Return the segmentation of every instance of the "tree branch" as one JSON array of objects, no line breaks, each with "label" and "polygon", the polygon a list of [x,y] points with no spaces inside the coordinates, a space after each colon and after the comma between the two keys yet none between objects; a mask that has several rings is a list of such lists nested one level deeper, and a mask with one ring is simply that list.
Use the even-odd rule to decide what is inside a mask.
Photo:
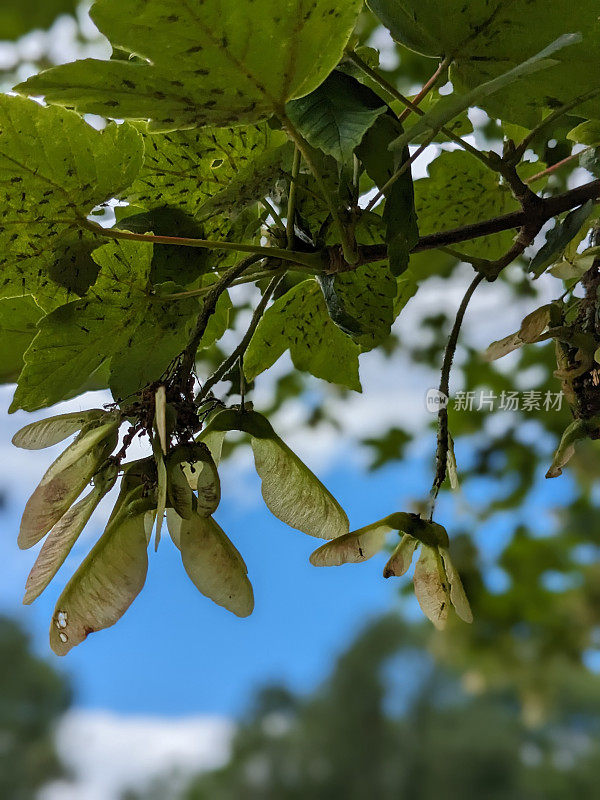
[{"label": "tree branch", "polygon": [[[491,219],[458,228],[421,237],[411,252],[416,253],[444,247],[512,229],[521,228],[533,221],[534,214],[520,210]],[[535,213],[543,216],[544,222],[564,212],[572,210],[590,200],[600,201],[600,180],[596,180],[559,195],[541,200],[541,209]],[[361,265],[387,259],[387,245],[369,245],[360,248]]]}]

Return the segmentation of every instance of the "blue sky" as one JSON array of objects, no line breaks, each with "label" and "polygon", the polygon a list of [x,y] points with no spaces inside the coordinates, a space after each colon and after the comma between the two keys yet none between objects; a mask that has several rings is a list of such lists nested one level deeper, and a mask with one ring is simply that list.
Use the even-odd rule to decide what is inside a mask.
[{"label": "blue sky", "polygon": [[[32,607],[20,607],[20,594],[2,593],[3,610],[17,614],[32,634],[37,652],[43,653],[74,678],[77,705],[88,708],[105,708],[123,712],[164,714],[205,713],[238,714],[251,695],[252,688],[269,680],[283,681],[296,688],[308,690],[324,676],[333,656],[342,650],[369,616],[388,609],[396,600],[396,585],[381,578],[384,556],[362,565],[319,570],[308,563],[309,554],[321,543],[287,527],[270,515],[262,503],[258,478],[245,475],[246,489],[256,494],[257,503],[237,499],[235,490],[228,500],[226,481],[240,479],[235,472],[225,481],[223,501],[216,517],[244,555],[255,590],[256,608],[251,618],[240,620],[200,595],[186,577],[178,553],[168,538],[164,538],[157,554],[151,553],[149,577],[145,589],[122,620],[113,629],[93,635],[63,660],[48,653],[47,628],[56,598],[74,563],[68,564],[45,594]],[[428,475],[409,465],[388,467],[371,476],[357,466],[351,465],[325,476],[329,487],[346,507],[355,528],[400,508],[406,499],[427,487]],[[9,547],[20,571],[33,563],[34,552],[18,553],[14,541],[20,510],[12,499],[3,518],[3,537],[14,537]],[[17,589],[17,581],[10,581],[11,589]]]}]

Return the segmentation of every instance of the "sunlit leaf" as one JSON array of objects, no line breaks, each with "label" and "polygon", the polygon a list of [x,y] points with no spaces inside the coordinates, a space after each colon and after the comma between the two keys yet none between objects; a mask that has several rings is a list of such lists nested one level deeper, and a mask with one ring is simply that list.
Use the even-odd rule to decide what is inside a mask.
[{"label": "sunlit leaf", "polygon": [[287,101],[308,94],[322,82],[339,61],[362,5],[362,0],[346,0],[342,5],[328,0],[290,0],[283,6],[267,0],[248,2],[209,0],[182,3],[177,0],[96,0],[91,13],[95,24],[117,48],[143,57],[148,61],[86,59],[49,70],[17,87],[20,92],[46,96],[47,101],[76,107],[80,111],[121,118],[153,119],[154,128],[166,130],[258,120],[281,110]]}]

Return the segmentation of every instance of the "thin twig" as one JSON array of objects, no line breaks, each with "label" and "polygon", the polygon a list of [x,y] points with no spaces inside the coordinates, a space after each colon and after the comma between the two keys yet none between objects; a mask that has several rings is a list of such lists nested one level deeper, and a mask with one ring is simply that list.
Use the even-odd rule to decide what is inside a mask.
[{"label": "thin twig", "polygon": [[[401,93],[391,84],[363,61],[354,51],[347,52],[347,57],[369,77],[381,86],[384,90],[401,103],[410,111],[422,117],[426,114],[419,106]],[[445,126],[436,131],[442,133],[449,139],[457,144],[466,151],[470,153],[489,168],[490,166],[487,156],[461,137],[453,132],[449,127]]]},{"label": "thin twig", "polygon": [[82,226],[92,231],[97,235],[116,240],[125,240],[170,245],[174,245],[206,249],[231,251],[256,255],[263,257],[270,257],[314,267],[320,258],[319,254],[291,251],[284,249],[224,241],[217,241],[183,237],[161,236],[150,234],[135,233],[113,228],[105,228],[92,221],[86,219],[82,221]]},{"label": "thin twig", "polygon": [[[449,379],[461,328],[468,305],[475,291],[485,277],[479,273],[473,280],[467,290],[459,307],[455,320],[445,351],[439,387],[440,393],[449,399]],[[436,460],[436,471],[431,491],[431,508],[430,519],[432,518],[436,500],[440,489],[446,477],[447,471],[447,463],[449,443],[448,418],[447,406],[439,408],[438,417],[438,430]]]},{"label": "thin twig", "polygon": [[544,129],[551,125],[569,111],[580,105],[593,97],[599,93],[600,89],[597,88],[585,93],[564,104],[559,108],[547,117],[533,129],[526,136],[516,147],[514,153],[514,158],[516,162],[520,161],[525,153],[529,146]]},{"label": "thin twig", "polygon": [[261,203],[269,213],[272,217],[278,226],[285,229],[285,226],[281,217],[275,208],[266,197],[261,199]]},{"label": "thin twig", "polygon": [[[452,60],[450,57],[445,57],[440,62],[438,67],[416,96],[412,100],[413,106],[418,106],[436,84],[442,74],[449,66]],[[399,117],[399,120],[402,124],[409,116],[413,109],[406,108]]]},{"label": "thin twig", "polygon": [[356,248],[351,240],[339,210],[326,185],[323,176],[315,163],[311,153],[311,148],[309,144],[285,114],[282,110],[278,116],[283,127],[300,152],[317,183],[331,215],[337,226],[346,261],[350,264],[356,264],[358,259]]},{"label": "thin twig", "polygon": [[187,376],[192,370],[195,360],[197,351],[210,319],[215,311],[217,303],[222,293],[247,269],[263,257],[253,254],[230,269],[212,286],[207,294],[202,310],[198,318],[194,332],[187,346],[181,355],[181,363],[180,368],[182,376]]},{"label": "thin twig", "polygon": [[255,310],[248,328],[242,339],[234,351],[222,363],[206,381],[199,392],[196,398],[196,404],[200,405],[212,389],[233,367],[238,359],[244,355],[249,345],[253,335],[260,321],[268,303],[284,276],[280,274],[271,280]]},{"label": "thin twig", "polygon": [[587,152],[594,149],[592,145],[563,159],[525,180],[528,185],[538,180],[553,174],[561,168],[578,159]]},{"label": "thin twig", "polygon": [[295,216],[296,206],[297,186],[302,154],[298,147],[296,146],[293,159],[292,172],[288,196],[287,223],[286,229],[287,237],[287,246],[288,250],[292,251],[295,243]]},{"label": "thin twig", "polygon": [[427,148],[432,143],[433,135],[415,151],[401,166],[380,189],[365,208],[365,213],[369,213],[387,193],[400,177],[405,174],[412,165]]}]

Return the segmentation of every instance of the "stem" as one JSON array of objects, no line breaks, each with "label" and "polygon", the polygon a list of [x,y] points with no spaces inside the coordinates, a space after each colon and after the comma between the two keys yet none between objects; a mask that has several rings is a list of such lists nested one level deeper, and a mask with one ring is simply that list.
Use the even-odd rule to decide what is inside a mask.
[{"label": "stem", "polygon": [[[397,100],[407,107],[409,112],[413,112],[422,117],[425,113],[416,102],[412,101],[399,92],[396,88],[369,66],[354,52],[348,52],[347,57],[369,77]],[[484,164],[487,168],[492,168],[487,156],[455,133],[449,127],[445,126],[438,130],[466,151],[470,153]],[[402,120],[402,113],[398,119]],[[437,134],[437,131],[432,138]]]},{"label": "stem", "polygon": [[577,106],[590,99],[599,93],[600,89],[597,88],[586,93],[563,105],[547,117],[528,134],[515,149],[514,154],[515,163],[521,160],[529,145],[539,134],[542,130],[562,117],[563,115]]},{"label": "stem", "polygon": [[196,404],[200,405],[207,396],[213,387],[224,377],[235,364],[245,353],[270,299],[280,283],[283,279],[284,275],[278,275],[271,280],[254,312],[249,326],[244,336],[236,348],[231,354],[206,381],[196,397]]},{"label": "stem", "polygon": [[156,244],[175,245],[199,248],[232,251],[265,257],[278,258],[293,263],[302,264],[316,269],[322,266],[320,254],[291,251],[284,249],[231,242],[209,240],[134,233],[117,229],[110,229],[104,228],[96,223],[86,219],[82,221],[83,226],[98,235],[117,240],[124,240],[146,242]]},{"label": "stem", "polygon": [[302,154],[297,145],[294,154],[290,185],[288,198],[287,221],[287,225],[286,229],[287,235],[287,249],[292,251],[295,243],[295,214],[296,206],[297,186],[300,167]]},{"label": "stem", "polygon": [[593,149],[593,146],[589,146],[580,152],[574,153],[549,167],[525,180],[525,184],[530,184],[538,180],[554,173],[564,166],[580,158],[585,153]]},{"label": "stem", "polygon": [[379,201],[386,195],[389,190],[402,175],[404,174],[431,143],[433,136],[432,136],[411,155],[392,176],[380,189],[376,195],[374,196],[365,209],[365,212],[370,212]]},{"label": "stem", "polygon": [[[467,290],[459,307],[455,320],[445,351],[440,380],[439,391],[449,399],[449,378],[461,328],[468,305],[475,291],[484,278],[480,273],[473,280]],[[431,510],[430,519],[432,518],[436,500],[440,489],[446,477],[447,471],[447,461],[449,444],[448,419],[447,406],[438,411],[438,430],[436,460],[436,472],[431,491]]]},{"label": "stem", "polygon": [[222,293],[249,267],[261,259],[261,255],[252,255],[227,271],[209,290],[193,334],[187,346],[181,355],[181,373],[185,376],[190,374],[194,364],[197,351],[211,317],[215,311],[218,300]]},{"label": "stem", "polygon": [[285,226],[279,214],[272,204],[271,204],[267,198],[263,198],[260,202],[265,208],[281,228],[285,229]]},{"label": "stem", "polygon": [[353,265],[358,263],[358,256],[356,249],[347,232],[344,222],[334,201],[326,187],[324,179],[314,161],[312,157],[310,145],[296,128],[283,111],[278,116],[289,137],[293,141],[300,152],[316,181],[324,199],[327,204],[329,211],[339,230],[340,239],[346,262]]},{"label": "stem", "polygon": [[[450,57],[444,57],[441,61],[438,67],[431,77],[424,85],[418,94],[413,98],[412,102],[414,106],[418,106],[421,102],[435,85],[442,74],[450,65],[452,60]],[[404,122],[409,117],[411,112],[414,109],[406,108],[399,117],[399,122]]]}]

